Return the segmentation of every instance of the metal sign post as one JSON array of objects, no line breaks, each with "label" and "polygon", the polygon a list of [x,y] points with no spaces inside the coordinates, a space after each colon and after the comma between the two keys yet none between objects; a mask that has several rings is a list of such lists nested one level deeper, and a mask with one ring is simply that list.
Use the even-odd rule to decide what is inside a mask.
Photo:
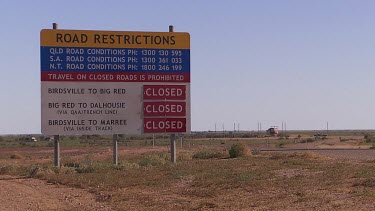
[{"label": "metal sign post", "polygon": [[171,153],[171,162],[176,163],[177,159],[176,158],[176,136],[175,134],[171,134],[170,136],[170,140],[171,146],[170,145]]},{"label": "metal sign post", "polygon": [[113,163],[114,165],[118,165],[118,136],[119,135],[115,134],[113,136]]},{"label": "metal sign post", "polygon": [[153,140],[152,143],[154,149],[155,146],[155,134],[153,134]]},{"label": "metal sign post", "polygon": [[54,166],[56,167],[60,167],[60,153],[59,138],[60,138],[59,135],[55,135],[54,138]]},{"label": "metal sign post", "polygon": [[[176,134],[172,134],[170,135],[171,147],[171,160],[174,164],[175,163],[177,162],[176,153]],[[175,26],[171,25],[169,27],[169,32],[174,32],[174,27]]]},{"label": "metal sign post", "polygon": [[[55,135],[54,138],[54,166],[59,167],[60,167],[60,148],[59,143],[60,139],[59,135]],[[58,24],[57,23],[53,23],[53,29],[57,29],[58,28]]]}]

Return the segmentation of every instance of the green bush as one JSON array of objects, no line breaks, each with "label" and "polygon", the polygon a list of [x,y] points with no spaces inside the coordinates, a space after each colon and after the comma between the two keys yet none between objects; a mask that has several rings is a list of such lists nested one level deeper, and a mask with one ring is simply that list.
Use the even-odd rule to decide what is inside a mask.
[{"label": "green bush", "polygon": [[242,143],[237,143],[232,145],[229,151],[229,154],[231,158],[240,157],[246,157],[251,155],[251,153],[250,149],[246,144]]}]

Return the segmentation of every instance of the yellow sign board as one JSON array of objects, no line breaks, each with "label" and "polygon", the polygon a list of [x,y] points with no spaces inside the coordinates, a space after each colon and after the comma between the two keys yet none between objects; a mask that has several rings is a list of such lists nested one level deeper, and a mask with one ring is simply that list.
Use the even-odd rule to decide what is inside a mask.
[{"label": "yellow sign board", "polygon": [[190,34],[185,32],[150,32],[108,31],[73,30],[42,29],[41,32],[41,46],[58,47],[74,47],[119,48],[144,48],[167,49],[190,49]]}]

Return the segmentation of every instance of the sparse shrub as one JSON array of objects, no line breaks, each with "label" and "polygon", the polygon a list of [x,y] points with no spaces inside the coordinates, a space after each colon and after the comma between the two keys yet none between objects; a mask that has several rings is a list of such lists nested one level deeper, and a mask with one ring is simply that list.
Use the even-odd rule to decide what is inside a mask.
[{"label": "sparse shrub", "polygon": [[252,151],[252,155],[259,155],[261,152],[259,148],[254,149]]},{"label": "sparse shrub", "polygon": [[8,174],[12,171],[14,166],[10,165],[6,165],[8,166],[0,166],[0,175],[4,174]]},{"label": "sparse shrub", "polygon": [[194,159],[206,159],[221,158],[225,157],[225,153],[221,151],[207,150],[201,150],[203,151],[199,151],[195,153],[192,157]]},{"label": "sparse shrub", "polygon": [[69,136],[67,137],[71,140],[77,140],[79,138],[76,136]]},{"label": "sparse shrub", "polygon": [[296,153],[288,154],[287,157],[290,158],[298,158],[314,160],[321,159],[325,159],[325,157],[323,156],[321,156],[313,152],[306,152],[304,153]]},{"label": "sparse shrub", "polygon": [[75,174],[77,172],[75,168],[71,167],[66,167],[64,166],[59,169],[59,174]]},{"label": "sparse shrub", "polygon": [[135,136],[131,136],[130,135],[129,140],[137,140],[137,137]]},{"label": "sparse shrub", "polygon": [[315,140],[311,138],[308,138],[304,141],[310,143],[315,141]]},{"label": "sparse shrub", "polygon": [[353,139],[343,138],[339,137],[340,142],[344,142],[352,140]]},{"label": "sparse shrub", "polygon": [[92,155],[90,154],[86,154],[88,155],[85,155],[82,161],[83,165],[91,165],[93,162]]},{"label": "sparse shrub", "polygon": [[26,176],[28,175],[28,171],[27,167],[23,166],[15,165],[7,165],[5,166],[0,166],[0,175],[3,174],[9,175]]},{"label": "sparse shrub", "polygon": [[251,154],[250,148],[245,144],[243,143],[237,143],[232,145],[229,151],[229,154],[231,158],[239,157],[243,157],[250,156]]},{"label": "sparse shrub", "polygon": [[276,144],[276,147],[281,148],[283,148],[285,144],[284,142],[280,142]]},{"label": "sparse shrub", "polygon": [[365,187],[374,188],[375,186],[375,179],[371,178],[367,178],[367,179],[354,183],[353,186],[354,187],[360,186]]},{"label": "sparse shrub", "polygon": [[27,176],[31,177],[35,177],[38,173],[40,170],[39,166],[35,165],[31,165],[33,166],[30,166],[29,171],[28,169],[29,175]]},{"label": "sparse shrub", "polygon": [[35,178],[45,179],[52,175],[56,175],[56,174],[60,173],[61,169],[67,168],[65,167],[61,167],[61,168],[50,165],[32,165],[32,166],[28,168],[28,176]]},{"label": "sparse shrub", "polygon": [[373,135],[369,134],[365,134],[364,136],[364,140],[366,143],[370,143],[375,142],[375,137]]},{"label": "sparse shrub", "polygon": [[90,173],[94,172],[95,169],[94,169],[93,165],[84,165],[80,166],[81,167],[75,169],[76,172],[79,173]]},{"label": "sparse shrub", "polygon": [[168,158],[168,156],[169,155],[160,153],[161,154],[155,154],[149,155],[141,159],[138,163],[141,166],[150,166],[163,165],[167,162]]},{"label": "sparse shrub", "polygon": [[[320,136],[315,136],[313,141],[310,142],[317,141],[323,140],[322,139],[322,137]],[[309,142],[311,141],[309,141],[307,141]]]},{"label": "sparse shrub", "polygon": [[179,160],[183,161],[192,160],[192,153],[188,152],[182,152],[178,153],[178,160]]},{"label": "sparse shrub", "polygon": [[276,160],[283,159],[287,157],[287,155],[283,153],[272,153],[270,157],[271,160]]},{"label": "sparse shrub", "polygon": [[114,165],[110,163],[96,162],[90,162],[80,163],[68,162],[68,165],[64,165],[64,167],[60,169],[60,173],[68,174],[71,173],[96,173],[100,173],[107,172],[113,169],[120,169],[123,167],[116,166],[112,166]]},{"label": "sparse shrub", "polygon": [[80,166],[80,164],[72,161],[71,161],[64,163],[65,168],[66,167],[70,167],[79,168]]},{"label": "sparse shrub", "polygon": [[81,140],[86,140],[87,139],[87,135],[82,135],[78,138]]},{"label": "sparse shrub", "polygon": [[119,163],[119,165],[112,167],[115,169],[120,170],[133,169],[137,169],[141,166],[137,163],[136,163],[125,161],[123,161]]},{"label": "sparse shrub", "polygon": [[11,159],[24,159],[24,156],[18,153],[15,153],[11,155],[10,158]]},{"label": "sparse shrub", "polygon": [[98,140],[102,138],[100,135],[87,135],[87,139],[92,140]]}]

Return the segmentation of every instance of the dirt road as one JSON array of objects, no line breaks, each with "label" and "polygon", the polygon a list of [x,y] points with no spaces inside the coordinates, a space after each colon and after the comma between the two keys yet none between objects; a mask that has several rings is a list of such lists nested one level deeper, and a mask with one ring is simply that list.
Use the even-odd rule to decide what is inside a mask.
[{"label": "dirt road", "polygon": [[48,184],[47,182],[39,180],[27,178],[19,178],[1,175],[0,176],[0,198],[1,210],[112,210],[109,206],[101,202],[97,202],[95,195],[86,191],[81,189],[69,188],[52,184]]}]

